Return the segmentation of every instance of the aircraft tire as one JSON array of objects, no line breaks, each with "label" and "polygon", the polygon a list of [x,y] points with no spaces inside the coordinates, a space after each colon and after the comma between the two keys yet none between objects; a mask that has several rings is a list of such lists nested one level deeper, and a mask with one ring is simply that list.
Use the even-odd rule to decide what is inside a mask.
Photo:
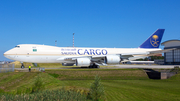
[{"label": "aircraft tire", "polygon": [[96,65],[96,68],[100,68],[99,65]]},{"label": "aircraft tire", "polygon": [[91,67],[95,68],[98,66],[94,65]]},{"label": "aircraft tire", "polygon": [[21,68],[24,69],[24,65],[22,65]]}]

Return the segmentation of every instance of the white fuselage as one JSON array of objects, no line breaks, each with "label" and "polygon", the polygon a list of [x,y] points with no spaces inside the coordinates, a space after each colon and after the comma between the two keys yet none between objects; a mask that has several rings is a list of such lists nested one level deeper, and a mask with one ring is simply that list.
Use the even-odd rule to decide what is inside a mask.
[{"label": "white fuselage", "polygon": [[[4,56],[10,59],[23,62],[40,63],[65,63],[63,62],[69,63],[73,63],[74,59],[73,61],[72,58],[75,58],[88,57],[88,58],[98,56],[116,55],[120,54],[119,55],[139,54],[149,54],[149,52],[153,51],[162,50],[155,48],[155,49],[133,48],[88,48],[70,47],[59,47],[43,45],[29,44],[21,44],[10,50],[4,53]],[[72,59],[70,60],[67,58],[71,58]]]}]

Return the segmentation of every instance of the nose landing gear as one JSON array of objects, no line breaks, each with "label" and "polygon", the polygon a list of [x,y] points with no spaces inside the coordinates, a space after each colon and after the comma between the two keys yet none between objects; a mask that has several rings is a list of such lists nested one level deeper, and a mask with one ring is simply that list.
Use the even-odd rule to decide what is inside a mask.
[{"label": "nose landing gear", "polygon": [[22,69],[26,67],[24,65],[22,61],[21,65],[22,63],[21,67]]}]

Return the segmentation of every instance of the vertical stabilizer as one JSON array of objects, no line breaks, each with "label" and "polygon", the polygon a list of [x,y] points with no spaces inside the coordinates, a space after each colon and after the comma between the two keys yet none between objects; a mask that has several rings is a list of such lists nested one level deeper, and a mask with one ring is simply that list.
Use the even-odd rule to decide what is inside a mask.
[{"label": "vertical stabilizer", "polygon": [[159,48],[159,46],[161,42],[161,40],[163,36],[165,29],[159,29],[155,31],[143,44],[138,47],[141,48]]}]

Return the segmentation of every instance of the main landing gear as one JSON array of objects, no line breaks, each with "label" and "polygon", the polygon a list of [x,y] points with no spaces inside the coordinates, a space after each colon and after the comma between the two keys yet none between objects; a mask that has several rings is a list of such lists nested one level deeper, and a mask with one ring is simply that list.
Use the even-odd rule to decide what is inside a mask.
[{"label": "main landing gear", "polygon": [[88,67],[91,68],[99,68],[99,65],[96,65],[94,62],[93,64]]}]

